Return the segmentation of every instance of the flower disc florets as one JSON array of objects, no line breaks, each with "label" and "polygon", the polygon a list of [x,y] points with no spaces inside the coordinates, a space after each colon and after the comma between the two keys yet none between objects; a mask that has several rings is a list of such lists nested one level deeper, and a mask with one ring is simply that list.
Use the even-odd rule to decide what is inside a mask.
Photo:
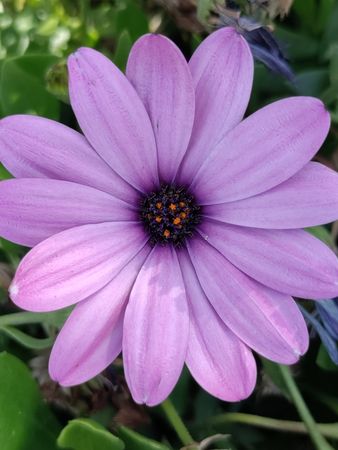
[{"label": "flower disc florets", "polygon": [[142,199],[140,212],[142,222],[150,236],[150,242],[154,245],[158,243],[163,244],[172,244],[175,246],[179,246],[183,245],[186,239],[192,236],[196,226],[200,221],[201,207],[197,205],[193,196],[183,187],[177,187],[173,185],[164,185],[157,191],[151,193]]}]

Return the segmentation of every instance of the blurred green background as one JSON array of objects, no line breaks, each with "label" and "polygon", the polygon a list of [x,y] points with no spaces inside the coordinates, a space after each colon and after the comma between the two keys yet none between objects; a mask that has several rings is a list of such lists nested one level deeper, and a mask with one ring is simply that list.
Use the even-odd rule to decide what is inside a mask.
[{"label": "blurred green background", "polygon": [[[132,402],[123,377],[122,362],[118,361],[105,374],[82,386],[64,390],[48,379],[47,364],[49,351],[58,330],[67,316],[67,311],[45,314],[18,312],[8,299],[7,289],[16,267],[27,249],[0,239],[0,352],[0,422],[0,450],[52,450],[58,448],[81,450],[108,450],[177,449],[182,447],[160,408],[149,409],[137,406]],[[0,2],[0,117],[18,113],[38,114],[77,128],[76,120],[68,103],[66,57],[79,46],[93,47],[108,55],[123,71],[132,44],[139,36],[150,31],[164,34],[174,40],[188,58],[201,40],[220,23],[214,1],[201,0],[121,0],[117,1],[91,0],[14,0]],[[248,1],[241,2],[244,10],[272,28],[288,58],[295,75],[293,83],[271,72],[259,62],[256,66],[254,87],[248,113],[276,99],[292,95],[313,95],[322,99],[331,113],[332,125],[330,136],[316,159],[328,166],[338,170],[338,0],[294,0],[265,2],[265,7],[248,9]],[[193,381],[188,372],[184,372],[172,397],[173,402],[195,439],[203,442],[201,449],[219,448],[236,450],[280,450],[310,450],[315,448],[306,433],[277,366],[260,359],[257,389],[248,400],[233,405],[221,402],[202,391]],[[309,353],[291,371],[317,423],[327,423],[319,429],[338,450],[338,369],[330,360],[318,337],[313,336]],[[310,231],[337,251],[338,225],[334,224],[328,227],[317,227]],[[0,179],[10,178],[8,172],[0,165]],[[286,6],[291,6],[288,16],[282,17]],[[276,16],[276,3],[282,8]],[[282,420],[293,421],[291,425]]]}]

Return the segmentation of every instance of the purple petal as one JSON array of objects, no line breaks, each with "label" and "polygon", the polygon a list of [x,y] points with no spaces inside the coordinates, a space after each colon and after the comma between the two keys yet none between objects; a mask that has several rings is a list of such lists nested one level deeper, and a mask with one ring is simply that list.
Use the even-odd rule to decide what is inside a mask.
[{"label": "purple petal", "polygon": [[325,327],[333,338],[338,341],[338,298],[334,299],[329,299],[323,300],[319,302],[316,302],[316,308],[318,312]]},{"label": "purple petal", "polygon": [[181,174],[182,180],[190,180],[195,174],[213,147],[224,137],[226,133],[237,125],[242,119],[248,104],[252,86],[253,76],[253,59],[249,48],[245,40],[232,28],[224,28],[211,34],[197,49],[191,59],[189,64],[192,74],[196,92],[196,106],[195,121],[189,149],[183,163]]},{"label": "purple petal", "polygon": [[201,168],[191,186],[198,194],[200,204],[215,204],[247,198],[265,191],[278,185],[299,171],[317,152],[327,136],[330,124],[330,117],[322,102],[317,99],[309,97],[294,97],[275,102],[258,111],[246,119],[233,130],[217,145]]},{"label": "purple petal", "polygon": [[338,173],[318,163],[310,162],[298,173],[278,186],[256,196],[233,202],[207,206],[203,210],[205,215],[224,222],[251,227],[275,229],[305,228],[338,220]]},{"label": "purple petal", "polygon": [[123,353],[126,378],[134,400],[138,403],[145,403],[150,406],[160,403],[170,394],[180,375],[186,355],[189,329],[189,314],[183,280],[175,250],[169,247],[161,247],[157,246],[148,257],[137,278],[131,293],[125,316],[123,335]]},{"label": "purple petal", "polygon": [[208,242],[212,245],[237,267],[251,277],[275,290],[291,295],[304,298],[319,299],[338,295],[338,260],[335,254],[322,242],[303,230],[266,230],[229,225],[217,222],[205,222],[200,228],[203,234],[208,236]]},{"label": "purple petal", "polygon": [[51,178],[74,182],[90,186],[107,192],[126,201],[134,203],[137,198],[137,192],[111,169],[100,157],[81,134],[59,123],[41,117],[25,115],[14,115],[0,120],[0,161],[16,178]]},{"label": "purple petal", "polygon": [[154,135],[149,118],[142,102],[126,77],[108,58],[96,51],[88,48],[82,48],[68,58],[69,82],[69,90],[71,103],[81,128],[89,141],[105,161],[124,179],[141,191],[148,191],[158,185],[156,145]]},{"label": "purple petal", "polygon": [[308,346],[308,335],[307,328],[302,315],[292,298],[270,289],[260,284],[246,276],[221,255],[218,251],[200,238],[189,241],[189,253],[200,283],[207,297],[222,320],[238,337],[254,350],[267,358],[280,363],[291,364],[296,362],[300,355],[304,354]]},{"label": "purple petal", "polygon": [[102,371],[118,356],[122,348],[122,336],[124,309],[130,290],[143,263],[150,249],[146,246],[112,281],[99,291],[77,305],[63,327],[56,340],[51,353],[49,365],[50,377],[64,386],[76,385],[87,381]]},{"label": "purple petal", "polygon": [[32,178],[34,179],[11,179],[0,183],[0,207],[1,211],[0,236],[25,246],[33,246],[56,233],[77,226],[93,223],[133,220],[137,219],[137,214],[130,205],[106,193],[90,187],[65,181]]},{"label": "purple petal", "polygon": [[19,266],[10,288],[11,300],[21,308],[33,311],[46,311],[55,310],[78,302],[93,294],[106,285],[139,251],[145,245],[146,237],[139,223],[116,222],[81,226],[64,231],[51,237],[37,245],[24,257]]},{"label": "purple petal", "polygon": [[190,71],[184,57],[175,44],[165,37],[160,35],[150,34],[142,37],[134,44],[129,57],[127,68],[127,75],[143,102],[150,117],[157,145],[160,178],[165,181],[172,182],[185,152],[190,138],[193,124],[195,108],[195,93]]},{"label": "purple petal", "polygon": [[239,401],[249,396],[253,390],[256,382],[256,366],[254,358],[250,350],[223,323],[213,309],[202,290],[189,258],[183,250],[179,256],[189,304],[190,316],[190,329],[188,349],[186,360],[189,369],[196,381],[210,394],[226,401]]}]

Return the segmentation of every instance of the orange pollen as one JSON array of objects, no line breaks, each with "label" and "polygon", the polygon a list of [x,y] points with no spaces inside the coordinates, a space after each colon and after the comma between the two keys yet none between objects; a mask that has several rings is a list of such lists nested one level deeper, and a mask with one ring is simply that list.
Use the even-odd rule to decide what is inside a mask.
[{"label": "orange pollen", "polygon": [[163,233],[163,235],[165,238],[169,238],[170,236],[170,232],[167,228]]},{"label": "orange pollen", "polygon": [[170,210],[175,211],[177,207],[174,203],[171,203],[169,206],[169,208]]},{"label": "orange pollen", "polygon": [[182,208],[186,206],[186,203],[184,202],[179,202],[179,206]]},{"label": "orange pollen", "polygon": [[188,216],[187,215],[185,212],[181,212],[183,213],[180,213],[180,217],[183,219],[184,219]]},{"label": "orange pollen", "polygon": [[173,224],[175,225],[179,225],[181,221],[182,220],[178,217],[177,217],[173,220]]},{"label": "orange pollen", "polygon": [[157,202],[156,204],[156,208],[159,209],[163,208],[162,207],[162,203],[161,202]]},{"label": "orange pollen", "polygon": [[156,216],[155,219],[156,222],[159,223],[163,220],[162,219],[160,216]]}]

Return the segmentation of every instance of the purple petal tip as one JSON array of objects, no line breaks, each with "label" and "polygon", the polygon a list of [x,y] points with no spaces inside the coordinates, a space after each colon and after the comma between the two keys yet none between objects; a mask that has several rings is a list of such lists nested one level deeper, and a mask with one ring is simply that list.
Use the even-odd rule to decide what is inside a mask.
[{"label": "purple petal tip", "polygon": [[15,300],[19,292],[19,286],[15,283],[14,282],[10,285],[9,290],[9,295],[11,299],[14,303],[16,303]]}]

